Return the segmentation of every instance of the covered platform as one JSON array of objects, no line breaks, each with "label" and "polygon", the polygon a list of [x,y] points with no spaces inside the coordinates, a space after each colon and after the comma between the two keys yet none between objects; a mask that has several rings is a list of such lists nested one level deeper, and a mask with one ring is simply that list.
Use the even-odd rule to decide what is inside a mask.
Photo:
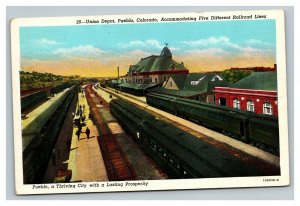
[{"label": "covered platform", "polygon": [[139,96],[146,94],[147,91],[146,90],[157,87],[159,85],[157,84],[147,84],[131,83],[123,83],[118,86],[120,90],[121,91],[122,91],[133,94]]},{"label": "covered platform", "polygon": [[201,95],[202,93],[198,91],[192,91],[180,90],[176,90],[166,89],[162,87],[158,87],[156,88],[150,89],[149,92],[154,93],[167,95],[179,97],[186,98],[192,98],[196,96]]}]

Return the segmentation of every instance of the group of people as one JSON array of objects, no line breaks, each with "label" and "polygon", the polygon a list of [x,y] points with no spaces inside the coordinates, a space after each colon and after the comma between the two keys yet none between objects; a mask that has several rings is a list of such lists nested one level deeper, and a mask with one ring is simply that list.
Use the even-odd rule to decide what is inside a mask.
[{"label": "group of people", "polygon": [[78,136],[78,142],[80,139],[80,134],[82,133],[86,133],[87,137],[88,140],[90,137],[90,130],[87,126],[85,132],[80,131],[83,129],[81,128],[80,126],[76,132],[77,138]]},{"label": "group of people", "polygon": [[88,140],[90,136],[90,129],[87,127],[85,131],[86,132],[82,132],[82,123],[84,123],[84,122],[86,118],[86,117],[83,113],[85,109],[85,105],[83,104],[84,105],[79,105],[79,107],[76,113],[76,115],[74,119],[74,126],[75,126],[79,129],[76,131],[76,135],[78,138],[79,141],[80,139],[80,134],[82,133],[86,133],[87,137]]}]

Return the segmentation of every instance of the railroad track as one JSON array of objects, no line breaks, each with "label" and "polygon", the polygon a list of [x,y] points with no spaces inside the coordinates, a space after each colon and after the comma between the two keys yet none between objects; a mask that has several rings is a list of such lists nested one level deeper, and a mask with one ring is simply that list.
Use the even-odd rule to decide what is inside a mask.
[{"label": "railroad track", "polygon": [[88,85],[85,89],[86,95],[87,100],[90,107],[90,110],[93,116],[93,120],[97,127],[99,131],[100,135],[99,140],[101,151],[106,168],[108,177],[110,181],[135,180],[136,178],[136,174],[133,168],[128,160],[126,155],[120,146],[114,134],[111,133],[106,123],[100,113],[99,109],[109,110],[108,103],[102,98],[92,89],[92,85]]}]

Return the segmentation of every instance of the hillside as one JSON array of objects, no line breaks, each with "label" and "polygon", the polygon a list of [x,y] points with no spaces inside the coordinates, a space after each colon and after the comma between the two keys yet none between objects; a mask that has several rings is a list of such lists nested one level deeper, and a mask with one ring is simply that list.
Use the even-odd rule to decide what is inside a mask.
[{"label": "hillside", "polygon": [[56,75],[49,73],[30,72],[28,72],[20,71],[20,81],[21,91],[25,90],[29,90],[33,89],[50,87],[62,84],[62,83],[70,81],[79,80],[81,76],[76,75],[72,76],[66,76]]}]

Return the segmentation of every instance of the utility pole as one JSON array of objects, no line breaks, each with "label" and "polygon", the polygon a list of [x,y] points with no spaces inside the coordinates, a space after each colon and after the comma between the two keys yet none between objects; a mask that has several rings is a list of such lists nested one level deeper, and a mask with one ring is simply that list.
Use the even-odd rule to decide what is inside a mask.
[{"label": "utility pole", "polygon": [[119,80],[119,67],[117,67],[118,77]]}]

